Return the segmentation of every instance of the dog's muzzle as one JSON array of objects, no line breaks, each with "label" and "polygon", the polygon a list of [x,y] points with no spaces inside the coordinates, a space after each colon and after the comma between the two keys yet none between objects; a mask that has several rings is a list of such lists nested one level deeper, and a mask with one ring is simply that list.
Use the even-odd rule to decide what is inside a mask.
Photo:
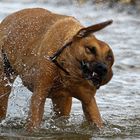
[{"label": "dog's muzzle", "polygon": [[84,78],[88,80],[91,80],[94,85],[97,89],[101,86],[103,80],[107,74],[108,71],[107,68],[106,64],[105,64],[101,62],[88,62],[83,61],[79,62],[81,63],[81,68],[83,75]]}]

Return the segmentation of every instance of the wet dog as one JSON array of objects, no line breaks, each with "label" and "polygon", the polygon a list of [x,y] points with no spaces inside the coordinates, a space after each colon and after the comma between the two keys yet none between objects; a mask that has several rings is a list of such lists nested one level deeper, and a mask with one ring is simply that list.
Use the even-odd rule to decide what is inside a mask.
[{"label": "wet dog", "polygon": [[114,58],[113,53],[109,45],[104,42],[97,39],[92,33],[100,30],[111,24],[112,20],[93,25],[85,28],[78,20],[71,16],[59,15],[44,9],[38,8],[31,9],[27,9],[19,11],[10,15],[3,20],[0,25],[0,119],[5,119],[9,95],[11,91],[12,85],[17,75],[19,75],[23,83],[33,94],[31,98],[31,102],[27,126],[31,129],[39,127],[43,116],[46,98],[51,98],[53,103],[54,110],[57,117],[64,116],[68,116],[70,113],[73,96],[81,101],[84,114],[88,121],[97,125],[97,127],[102,127],[103,123],[94,97],[97,89],[101,86],[109,82],[112,77],[112,66],[114,62]]}]

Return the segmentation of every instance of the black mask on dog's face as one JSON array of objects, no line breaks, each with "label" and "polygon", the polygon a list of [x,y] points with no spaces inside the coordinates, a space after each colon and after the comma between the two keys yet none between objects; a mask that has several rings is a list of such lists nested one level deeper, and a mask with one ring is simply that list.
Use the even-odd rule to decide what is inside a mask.
[{"label": "black mask on dog's face", "polygon": [[102,82],[106,75],[108,70],[107,71],[107,67],[106,64],[98,62],[86,62],[82,60],[80,63],[81,64],[81,68],[83,76],[83,78],[85,78],[87,80],[91,80],[94,85],[97,89],[99,88]]}]

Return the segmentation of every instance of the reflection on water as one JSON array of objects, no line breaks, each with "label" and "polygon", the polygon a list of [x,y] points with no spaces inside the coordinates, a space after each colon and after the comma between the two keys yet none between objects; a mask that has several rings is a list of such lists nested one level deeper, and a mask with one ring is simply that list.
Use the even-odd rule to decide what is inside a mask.
[{"label": "reflection on water", "polygon": [[51,109],[52,105],[50,101],[46,102],[45,111],[44,121],[42,124],[42,129],[35,133],[29,134],[23,130],[27,115],[31,94],[21,83],[20,79],[18,78],[15,83],[10,98],[7,118],[0,125],[0,139],[14,139],[18,138],[29,139],[71,139],[76,140],[81,139],[85,140],[97,138],[100,140],[115,139],[140,139],[140,71],[140,48],[139,44],[140,38],[140,32],[139,28],[140,22],[140,16],[135,14],[129,15],[128,13],[115,11],[118,8],[110,9],[106,6],[96,5],[85,4],[87,5],[80,5],[75,3],[62,5],[62,4],[57,5],[48,3],[27,3],[27,0],[23,3],[19,2],[15,0],[15,2],[7,3],[0,1],[0,21],[8,14],[12,12],[23,8],[30,7],[43,7],[53,11],[58,12],[62,14],[72,15],[79,19],[84,25],[91,25],[92,23],[102,21],[108,19],[114,19],[114,24],[106,29],[96,34],[97,37],[104,40],[109,43],[113,50],[115,55],[114,76],[111,82],[107,85],[103,87],[98,91],[97,96],[97,101],[106,127],[99,131],[92,126],[90,126],[85,122],[81,108],[80,102],[75,99],[74,100],[71,116],[70,118],[62,118],[55,120],[51,120]]}]

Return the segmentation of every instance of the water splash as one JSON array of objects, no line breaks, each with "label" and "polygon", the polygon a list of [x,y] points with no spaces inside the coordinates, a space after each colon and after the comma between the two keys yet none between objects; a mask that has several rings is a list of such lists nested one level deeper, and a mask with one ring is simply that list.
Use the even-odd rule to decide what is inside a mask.
[{"label": "water splash", "polygon": [[27,114],[30,102],[30,98],[32,94],[23,86],[21,81],[18,78],[14,84],[12,92],[10,96],[10,100],[8,108],[8,114],[6,119],[0,123],[0,139],[9,138],[14,139],[18,138],[29,139],[44,139],[42,138],[51,139],[77,139],[75,140],[81,139],[85,140],[97,138],[103,140],[111,138],[119,139],[123,138],[130,139],[140,139],[140,88],[139,84],[140,78],[140,57],[139,38],[140,34],[139,27],[140,20],[139,15],[131,15],[126,12],[122,12],[116,13],[117,7],[113,8],[116,10],[109,9],[108,7],[101,5],[75,5],[63,5],[59,6],[48,3],[37,3],[32,4],[31,1],[27,3],[23,0],[26,3],[20,3],[19,1],[15,0],[16,2],[10,3],[0,2],[0,13],[1,11],[0,19],[4,18],[8,14],[23,8],[32,7],[43,7],[56,12],[63,14],[72,15],[78,18],[85,26],[90,25],[96,22],[100,22],[109,18],[114,19],[114,24],[110,28],[110,30],[104,30],[96,34],[100,39],[107,40],[113,49],[115,56],[116,61],[114,68],[114,76],[112,80],[108,85],[103,87],[98,91],[97,96],[97,100],[103,119],[104,119],[105,127],[99,131],[93,126],[89,126],[85,121],[82,114],[80,103],[76,100],[74,100],[73,110],[70,118],[60,118],[53,121],[52,116],[50,109],[51,103],[47,102],[45,109],[46,110],[44,120],[42,124],[42,128],[37,132],[29,134],[25,130],[24,126],[25,126]]}]

